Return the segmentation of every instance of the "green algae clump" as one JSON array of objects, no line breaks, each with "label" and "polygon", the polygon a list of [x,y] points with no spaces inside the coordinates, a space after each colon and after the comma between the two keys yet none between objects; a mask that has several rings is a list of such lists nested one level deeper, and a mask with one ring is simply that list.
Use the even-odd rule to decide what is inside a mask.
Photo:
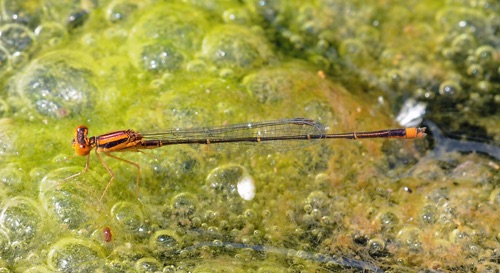
[{"label": "green algae clump", "polygon": [[[0,270],[32,272],[308,272],[313,271],[382,272],[409,271],[486,272],[498,269],[499,207],[498,161],[499,43],[497,32],[500,22],[494,2],[438,1],[365,3],[360,1],[175,1],[167,2],[122,0],[57,3],[53,1],[1,1],[0,7],[0,171]],[[301,140],[246,144],[172,145],[139,153],[133,151],[111,154],[124,160],[92,152],[88,158],[74,156],[71,147],[75,126],[86,125],[93,137],[128,128],[142,132],[168,132],[171,139],[183,140],[189,133],[200,138],[246,136],[241,130],[223,131],[227,124],[239,124],[243,132],[255,122],[301,117],[316,120],[315,128],[299,128],[308,134],[364,131],[395,127],[394,117],[401,104],[411,100],[426,106],[427,114],[418,113],[416,120],[426,117],[431,138],[412,140]],[[440,127],[443,131],[487,136],[489,144],[463,137],[465,143],[439,132]],[[108,136],[108,147],[129,142],[114,138],[120,132]],[[269,132],[254,130],[255,136],[273,134]],[[274,130],[293,130],[285,124]]]}]

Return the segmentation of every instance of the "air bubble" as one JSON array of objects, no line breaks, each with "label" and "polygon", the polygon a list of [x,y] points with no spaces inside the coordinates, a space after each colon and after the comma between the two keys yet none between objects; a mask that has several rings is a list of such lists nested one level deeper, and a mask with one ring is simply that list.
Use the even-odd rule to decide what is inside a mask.
[{"label": "air bubble", "polygon": [[63,238],[58,241],[51,247],[47,257],[47,264],[52,270],[60,272],[108,272],[104,265],[104,257],[103,250],[97,245],[92,242],[86,240],[73,238]]},{"label": "air bubble", "polygon": [[6,24],[0,27],[0,41],[6,48],[10,53],[18,52],[22,52],[29,53],[33,52],[37,44],[34,33],[26,27],[22,25],[16,24]]},{"label": "air bubble", "polygon": [[469,52],[477,47],[476,41],[475,41],[474,37],[468,34],[461,34],[454,38],[451,45],[452,45],[453,50],[454,50],[463,54],[468,54]]},{"label": "air bubble", "polygon": [[427,205],[423,207],[420,212],[420,218],[422,223],[427,224],[434,224],[436,221],[438,216],[437,213],[435,206],[429,205]]},{"label": "air bubble", "polygon": [[174,147],[163,160],[159,161],[155,160],[151,163],[154,173],[159,181],[169,181],[161,186],[162,190],[159,192],[153,192],[153,194],[163,194],[167,191],[169,191],[173,188],[198,178],[195,177],[200,174],[200,170],[203,169],[204,163],[198,151],[195,150],[189,147]]},{"label": "air bubble", "polygon": [[205,62],[201,60],[191,60],[193,61],[189,61],[186,65],[186,70],[190,72],[197,73],[204,72],[208,70],[207,66]]},{"label": "air bubble", "polygon": [[440,84],[439,89],[439,94],[446,97],[451,98],[457,98],[461,97],[462,93],[462,89],[459,83],[452,81],[445,81]]},{"label": "air bubble", "polygon": [[29,60],[29,55],[25,52],[21,52],[17,51],[19,52],[14,52],[11,56],[11,63],[13,68],[19,68],[25,65]]},{"label": "air bubble", "polygon": [[181,238],[175,231],[171,230],[158,230],[150,237],[149,244],[151,248],[155,250],[155,252],[162,253],[160,252],[179,250],[182,246],[182,242]]},{"label": "air bubble", "polygon": [[160,3],[160,4],[149,7],[149,12],[143,15],[134,25],[130,33],[128,43],[129,53],[138,65],[141,60],[142,45],[152,43],[168,43],[177,50],[187,51],[191,51],[199,48],[201,40],[206,28],[211,25],[207,21],[205,17],[205,13],[200,10],[187,5],[167,3]]},{"label": "air bubble", "polygon": [[69,189],[69,191],[63,189],[59,190],[54,190],[45,192],[42,197],[43,207],[61,224],[66,225],[70,229],[76,229],[80,227],[85,223],[91,219],[89,212],[81,208],[85,208],[89,207],[86,203],[88,196],[83,197],[76,194]]},{"label": "air bubble", "polygon": [[172,212],[175,215],[179,217],[187,217],[193,215],[197,208],[198,201],[196,197],[193,195],[189,193],[181,193],[172,198],[171,202],[171,206]]},{"label": "air bubble", "polygon": [[411,226],[407,226],[403,228],[398,232],[397,237],[398,242],[405,246],[410,250],[416,252],[420,252],[422,249],[422,239],[421,230],[416,227]]},{"label": "air bubble", "polygon": [[157,73],[167,71],[174,71],[178,70],[182,66],[184,59],[183,55],[175,48],[167,43],[154,43],[147,45],[142,46],[141,58],[142,68],[151,72],[155,72]]},{"label": "air bubble", "polygon": [[22,172],[20,168],[10,164],[4,164],[0,169],[0,184],[4,186],[10,191],[17,192],[21,192],[28,183],[26,183],[26,179],[27,179],[26,175]]},{"label": "air bubble", "polygon": [[475,64],[473,64],[467,67],[467,74],[472,77],[477,78],[482,78],[484,73],[483,68],[481,65]]},{"label": "air bubble", "polygon": [[479,46],[475,51],[475,55],[477,58],[479,63],[483,65],[489,65],[493,63],[494,62],[497,55],[497,52],[493,47],[489,46]]},{"label": "air bubble", "polygon": [[206,35],[203,41],[201,54],[220,68],[246,69],[259,67],[263,65],[273,58],[273,54],[267,42],[264,38],[252,32],[246,28],[234,25],[226,25],[226,26],[214,28],[213,31]]},{"label": "air bubble", "polygon": [[353,62],[351,63],[361,64],[361,62],[365,62],[367,60],[368,54],[365,46],[362,41],[355,39],[346,39],[340,44],[339,51],[340,56],[348,61]]},{"label": "air bubble", "polygon": [[40,113],[47,116],[63,118],[72,113],[82,115],[91,111],[97,88],[95,84],[95,77],[93,70],[92,62],[89,56],[75,52],[63,51],[54,51],[32,62],[18,80],[17,85],[17,91],[20,96],[30,102],[35,109]]},{"label": "air bubble", "polygon": [[124,21],[126,20],[139,8],[140,2],[138,2],[127,0],[113,0],[109,5],[106,10],[107,19],[111,22],[116,23],[120,21]]},{"label": "air bubble", "polygon": [[382,226],[383,229],[387,231],[393,230],[399,223],[399,218],[397,215],[390,211],[386,211],[388,212],[383,212],[378,215],[377,218]]},{"label": "air bubble", "polygon": [[305,204],[310,206],[313,209],[322,209],[329,205],[329,201],[327,196],[326,195],[326,194],[321,191],[314,191],[309,194],[305,201]]},{"label": "air bubble", "polygon": [[48,22],[40,24],[34,31],[38,41],[42,47],[52,47],[62,43],[68,39],[68,34],[65,28],[59,23]]},{"label": "air bubble", "polygon": [[26,242],[35,243],[41,231],[44,218],[43,219],[43,214],[38,203],[26,197],[15,197],[6,201],[4,206],[0,215],[0,224],[8,233],[12,241]]},{"label": "air bubble", "polygon": [[383,240],[376,238],[369,240],[367,246],[368,244],[368,247],[370,254],[377,256],[378,255],[382,255],[385,249],[385,244]]},{"label": "air bubble", "polygon": [[159,272],[162,267],[161,263],[157,260],[153,258],[147,257],[146,258],[142,258],[136,261],[135,265],[135,269],[139,272],[145,272],[143,273],[149,272],[153,273],[155,272]]},{"label": "air bubble", "polygon": [[144,217],[142,212],[138,206],[130,202],[122,201],[114,204],[111,210],[111,213],[116,224],[125,229],[131,232],[139,233],[139,229],[140,229],[144,221]]},{"label": "air bubble", "polygon": [[492,92],[494,90],[493,88],[493,84],[491,82],[487,81],[480,81],[476,83],[476,87],[478,91],[479,91],[483,94],[487,94]]},{"label": "air bubble", "polygon": [[248,92],[254,96],[260,103],[271,104],[276,104],[284,100],[287,96],[287,92],[291,92],[294,88],[294,81],[286,71],[273,70],[269,71],[265,71],[261,70],[260,72],[248,75],[243,80],[243,82],[246,87]]},{"label": "air bubble", "polygon": [[247,176],[247,172],[245,168],[239,165],[223,165],[212,170],[207,177],[206,182],[209,187],[218,198],[228,198],[232,197],[237,196],[237,186],[239,182]]}]

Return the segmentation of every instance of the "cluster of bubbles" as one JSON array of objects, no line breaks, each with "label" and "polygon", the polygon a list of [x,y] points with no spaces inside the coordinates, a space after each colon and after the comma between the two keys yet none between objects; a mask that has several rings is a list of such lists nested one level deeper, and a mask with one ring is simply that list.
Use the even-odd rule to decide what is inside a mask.
[{"label": "cluster of bubbles", "polygon": [[[322,0],[311,3],[300,1],[181,1],[165,3],[126,0],[61,2],[0,0],[0,84],[7,90],[0,93],[0,116],[12,118],[0,120],[0,271],[4,272],[245,272],[299,272],[315,270],[384,272],[381,268],[399,271],[418,269],[497,272],[500,236],[495,208],[500,207],[500,191],[497,184],[498,166],[474,162],[422,160],[407,176],[397,172],[409,162],[417,163],[417,156],[404,152],[402,147],[385,147],[393,170],[381,178],[371,177],[377,167],[363,170],[368,174],[329,172],[332,155],[342,158],[351,152],[345,147],[333,152],[326,144],[300,153],[294,167],[285,166],[283,157],[262,156],[252,161],[246,152],[233,151],[245,164],[223,164],[224,158],[202,155],[198,149],[177,147],[141,166],[141,183],[139,199],[135,196],[136,169],[112,168],[117,175],[102,203],[98,202],[103,185],[109,182],[104,167],[64,181],[82,168],[56,168],[54,163],[31,165],[15,161],[26,153],[44,159],[43,131],[31,147],[16,137],[13,120],[42,120],[47,123],[83,117],[88,120],[99,118],[94,114],[115,101],[134,125],[153,120],[159,127],[180,126],[188,120],[207,125],[214,111],[228,118],[240,118],[240,112],[261,111],[262,116],[281,107],[333,124],[340,122],[337,114],[352,111],[345,94],[310,68],[313,64],[347,85],[378,88],[397,100],[408,96],[431,103],[449,103],[465,113],[475,109],[485,117],[495,115],[499,102],[500,72],[497,3],[474,0],[475,6],[456,0],[433,10],[413,2],[420,17],[413,17],[408,5],[375,6],[359,1]],[[146,106],[152,110],[143,116],[135,114]],[[365,148],[357,146],[359,157],[364,160]],[[440,185],[428,185],[420,181],[432,181]],[[121,91],[133,87],[135,92]]]},{"label": "cluster of bubbles", "polygon": [[[81,3],[73,3],[73,5],[67,5],[51,1],[42,3],[5,0],[0,3],[1,18],[0,35],[0,68],[1,84],[10,86],[7,99],[1,99],[9,106],[3,112],[19,106],[28,104],[30,109],[34,109],[43,115],[53,117],[66,117],[73,111],[77,114],[82,114],[84,109],[91,105],[91,97],[96,87],[92,81],[91,60],[82,55],[62,51],[57,53],[51,52],[31,62],[33,56],[57,47],[67,43],[71,31],[81,25],[85,20],[87,12],[85,10],[94,7],[90,3],[88,7]],[[16,75],[17,70],[25,69],[23,73]]]},{"label": "cluster of bubbles", "polygon": [[[108,196],[110,203],[109,212],[95,213],[106,207],[95,202],[104,179],[92,171],[87,175],[60,185],[57,180],[76,169],[59,169],[48,173],[41,181],[39,197],[6,197],[0,209],[0,249],[3,265],[14,265],[29,272],[52,271],[110,272],[134,270],[145,272],[169,272],[177,270],[203,272],[215,264],[219,264],[215,272],[222,270],[256,270],[261,267],[276,273],[292,266],[294,271],[317,268],[363,270],[370,272],[385,272],[376,265],[379,258],[392,264],[391,269],[406,269],[425,266],[430,268],[463,271],[479,269],[483,272],[495,272],[499,266],[494,260],[497,254],[491,240],[499,240],[493,222],[474,220],[469,206],[482,207],[483,213],[493,213],[500,200],[500,190],[492,190],[490,195],[478,198],[471,189],[485,188],[492,189],[491,182],[495,174],[480,164],[468,161],[445,172],[442,168],[430,169],[426,164],[435,166],[435,161],[422,164],[402,183],[408,186],[393,192],[370,188],[354,194],[349,189],[325,190],[332,181],[327,173],[319,173],[310,184],[302,187],[292,185],[301,181],[298,177],[287,182],[288,188],[260,187],[257,192],[260,198],[248,203],[238,191],[238,185],[242,180],[254,179],[244,166],[233,164],[216,166],[204,177],[193,176],[188,169],[177,168],[178,176],[191,176],[190,183],[201,183],[198,190],[189,190],[187,185],[176,185],[185,179],[171,181],[168,176],[171,171],[168,166],[157,166],[157,175],[169,191],[152,192],[142,189],[141,200],[150,203],[146,206],[132,199],[122,200]],[[443,185],[439,187],[426,186],[427,191],[413,192],[411,183],[430,175],[438,178],[449,177],[458,178],[442,184],[465,183],[462,189],[453,191]],[[477,173],[463,177],[463,169],[478,169]],[[399,202],[408,210],[400,210],[390,205]],[[272,175],[267,175],[269,183],[279,183]],[[469,186],[472,177],[482,177],[474,184]],[[454,257],[453,264],[446,263],[446,257]],[[296,196],[293,202],[289,202],[290,196]],[[473,226],[462,221],[473,221]],[[451,200],[462,200],[461,204]]]},{"label": "cluster of bubbles", "polygon": [[[364,85],[367,89],[383,91],[393,101],[402,101],[412,98],[428,104],[427,118],[436,122],[450,131],[456,131],[465,124],[477,123],[479,118],[486,128],[489,124],[488,119],[497,115],[500,103],[500,50],[499,30],[500,26],[499,5],[497,1],[442,1],[433,5],[415,1],[408,5],[396,5],[383,2],[373,5],[366,5],[361,1],[348,1],[325,0],[312,3],[298,3],[259,1],[258,10],[271,26],[277,27],[277,37],[283,44],[290,46],[284,48],[302,56],[323,67],[349,85]],[[498,132],[493,129],[489,132],[498,142]],[[355,74],[360,77],[343,77],[347,75]],[[455,118],[457,114],[463,117],[460,121]],[[454,113],[449,116],[442,112]]]}]

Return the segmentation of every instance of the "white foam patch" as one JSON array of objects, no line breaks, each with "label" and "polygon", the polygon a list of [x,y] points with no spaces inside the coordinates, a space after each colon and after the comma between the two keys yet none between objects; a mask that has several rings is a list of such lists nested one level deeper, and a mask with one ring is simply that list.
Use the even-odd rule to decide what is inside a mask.
[{"label": "white foam patch", "polygon": [[238,182],[237,187],[238,192],[241,198],[248,201],[253,199],[255,197],[255,193],[256,189],[254,181],[252,177],[248,175],[244,175],[240,181]]},{"label": "white foam patch", "polygon": [[421,123],[426,112],[427,104],[422,102],[419,102],[414,99],[407,99],[404,103],[396,119],[399,124],[403,126],[410,127],[416,126]]}]

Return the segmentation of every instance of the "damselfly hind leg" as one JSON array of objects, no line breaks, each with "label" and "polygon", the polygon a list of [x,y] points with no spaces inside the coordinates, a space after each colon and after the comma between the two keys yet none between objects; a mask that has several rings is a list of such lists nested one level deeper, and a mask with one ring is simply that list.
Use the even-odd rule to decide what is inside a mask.
[{"label": "damselfly hind leg", "polygon": [[[104,153],[105,155],[121,161],[127,163],[136,167],[138,172],[136,179],[136,197],[138,200],[139,196],[139,186],[140,172],[140,168],[139,164],[116,156],[110,153]],[[105,188],[99,200],[101,202],[115,177],[114,173],[104,160],[102,158],[96,150],[96,154],[99,160],[107,170],[108,172],[111,176],[111,178]]]}]

